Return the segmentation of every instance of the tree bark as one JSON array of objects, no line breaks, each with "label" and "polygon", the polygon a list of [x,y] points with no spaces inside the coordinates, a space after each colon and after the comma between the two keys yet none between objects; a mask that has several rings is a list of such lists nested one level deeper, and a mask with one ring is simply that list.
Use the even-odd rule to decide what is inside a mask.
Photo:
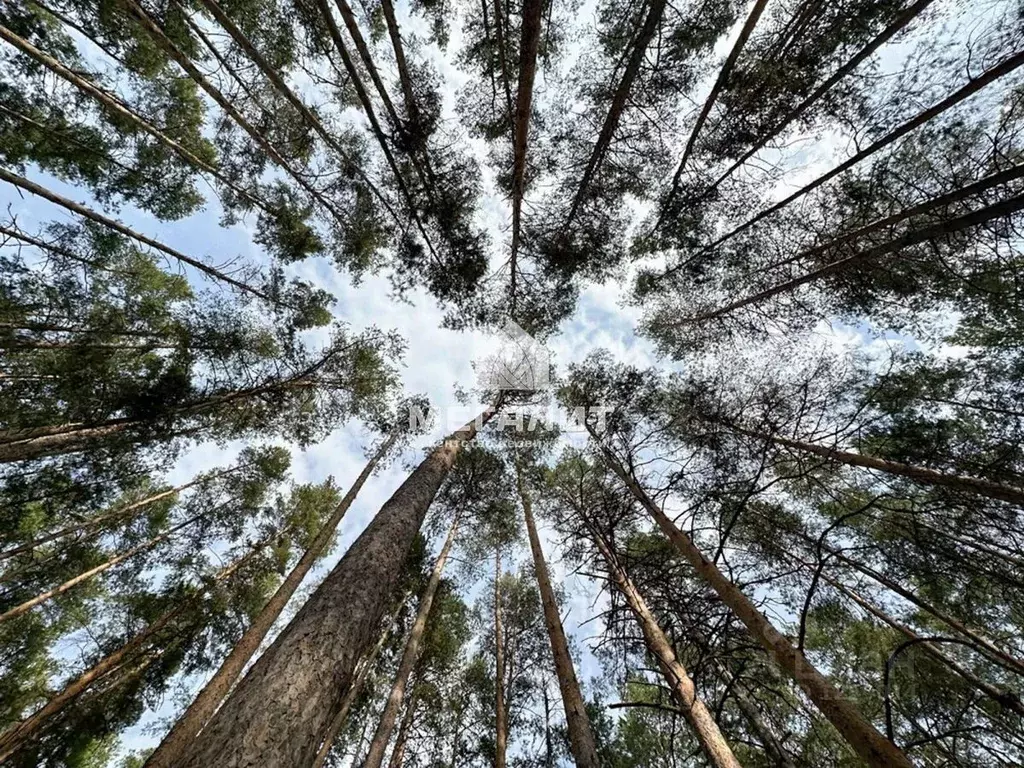
[{"label": "tree bark", "polygon": [[100,574],[142,552],[152,548],[164,541],[177,532],[200,519],[204,515],[200,514],[192,517],[156,536],[109,559],[103,563],[87,570],[69,579],[58,586],[41,593],[0,615],[0,623],[25,613],[35,607],[66,592],[79,584]]},{"label": "tree bark", "polygon": [[1024,50],[1005,59],[973,79],[949,96],[904,123],[837,166],[723,235],[700,251],[705,254],[767,217],[829,181],[874,154],[889,146],[904,136],[960,103],[1000,78],[1009,74],[1024,64]]},{"label": "tree bark", "polygon": [[391,0],[381,0],[381,7],[386,23],[396,61],[397,69],[405,103],[407,119],[414,125],[418,123],[419,114],[412,82],[411,74],[408,66],[397,20]]},{"label": "tree bark", "polygon": [[415,689],[411,693],[406,704],[406,709],[401,722],[394,747],[388,763],[388,768],[401,768],[410,736],[418,702]]},{"label": "tree bark", "polygon": [[353,671],[377,627],[428,508],[451,467],[462,443],[473,438],[495,411],[490,408],[435,448],[392,496],[322,584],[252,668],[198,736],[188,746],[176,768],[238,768],[257,765],[267,768],[290,768],[311,764],[338,702],[342,700],[352,684]]},{"label": "tree bark", "polygon": [[[522,12],[520,54],[520,65],[514,126],[513,130],[514,152],[512,190],[512,233],[510,257],[510,282],[509,293],[510,315],[515,316],[516,264],[520,241],[522,203],[525,192],[525,178],[527,146],[542,19],[542,0],[524,0]],[[383,0],[386,4],[391,0]]]},{"label": "tree bark", "polygon": [[354,680],[332,720],[322,744],[310,768],[322,768],[331,748],[346,720],[349,712],[360,692],[365,681],[373,667],[376,659],[394,628],[403,609],[410,596],[408,592],[403,598],[392,615],[371,652],[365,656],[359,664]]},{"label": "tree bark", "polygon": [[[45,705],[30,716],[8,727],[0,736],[0,763],[5,760],[21,748],[47,725],[50,719],[99,680],[115,670],[142,650],[149,642],[183,613],[196,599],[192,598],[167,611],[128,641],[83,672],[47,701]],[[268,543],[263,541],[251,548],[247,553],[219,571],[212,579],[213,583],[221,581],[235,572]]]},{"label": "tree bark", "polygon": [[923,484],[950,488],[962,492],[980,495],[1024,507],[1024,488],[1009,485],[975,477],[943,473],[929,468],[892,461],[863,454],[844,451],[808,442],[773,435],[732,425],[726,425],[733,431],[756,439],[769,441],[779,446],[812,454],[848,465],[862,467],[909,478]]},{"label": "tree bark", "polygon": [[382,445],[365,466],[349,490],[318,532],[316,536],[270,599],[260,611],[213,676],[206,684],[147,760],[147,768],[170,768],[176,765],[200,731],[204,727],[261,644],[293,595],[315,563],[320,558],[342,519],[356,498],[365,482],[394,445],[400,434],[396,430]]},{"label": "tree bark", "polygon": [[600,768],[592,727],[588,717],[564,631],[532,510],[532,500],[526,487],[521,469],[517,463],[516,472],[518,490],[523,507],[536,577],[541,597],[543,610],[565,714],[570,747],[577,768]]},{"label": "tree bark", "polygon": [[[394,682],[373,737],[362,768],[378,768],[382,765],[397,717],[402,705],[408,683],[420,656],[422,639],[425,633],[431,610],[441,579],[444,567],[456,537],[459,525],[459,515],[453,521],[446,540],[436,561],[421,599],[417,614],[405,645]],[[411,700],[407,710],[412,708]]]},{"label": "tree bark", "polygon": [[646,647],[657,662],[681,714],[694,731],[710,763],[717,768],[740,768],[740,764],[733,754],[713,717],[702,700],[697,696],[694,684],[685,668],[678,659],[671,645],[639,591],[633,583],[603,536],[591,523],[582,510],[577,510],[590,532],[591,538],[605,561],[611,581],[625,599],[641,629]]},{"label": "tree bark", "polygon": [[500,547],[495,547],[494,595],[495,653],[495,714],[496,718],[495,735],[495,768],[506,768],[507,758],[508,724],[505,695],[505,674],[504,641],[502,622],[500,581],[502,572],[500,551]]},{"label": "tree bark", "polygon": [[726,577],[668,517],[624,468],[621,463],[590,428],[591,434],[597,442],[609,467],[622,481],[680,553],[763,647],[771,658],[804,692],[867,764],[876,768],[913,768],[912,764],[899,748],[878,731],[842,693],[809,662],[805,655],[777,630],[736,585]]},{"label": "tree bark", "polygon": [[189,266],[214,279],[225,283],[274,305],[281,306],[279,302],[258,288],[237,280],[218,270],[163,243],[129,228],[112,219],[53,192],[27,179],[0,167],[0,180],[6,181],[14,186],[43,198],[82,217],[93,221],[136,241],[149,246]]},{"label": "tree bark", "polygon": [[561,229],[562,233],[568,230],[576,216],[592,180],[600,165],[617,128],[628,98],[643,61],[647,48],[658,29],[666,6],[666,0],[651,0],[650,7],[621,79],[615,90],[610,108],[589,158],[568,215]]}]

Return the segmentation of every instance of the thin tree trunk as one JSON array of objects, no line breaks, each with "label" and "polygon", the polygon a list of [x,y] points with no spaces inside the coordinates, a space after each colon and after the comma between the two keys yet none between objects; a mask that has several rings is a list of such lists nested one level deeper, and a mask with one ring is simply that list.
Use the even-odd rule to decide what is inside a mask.
[{"label": "thin tree trunk", "polygon": [[989,85],[1024,65],[1024,50],[1005,59],[976,77],[947,97],[909,120],[823,175],[818,177],[783,199],[723,235],[706,247],[701,249],[701,253],[707,253],[767,217],[849,169],[946,111],[954,107]]},{"label": "thin tree trunk", "polygon": [[961,492],[979,495],[1024,507],[1024,488],[1009,485],[975,477],[944,473],[929,468],[892,461],[858,453],[853,453],[803,441],[768,434],[728,424],[733,431],[756,439],[769,441],[779,446],[819,456],[848,465],[862,467],[909,478],[923,484],[950,488]]},{"label": "thin tree trunk", "polygon": [[1018,696],[1007,692],[981,679],[930,642],[845,585],[824,574],[820,574],[823,580],[848,597],[865,610],[909,639],[919,641],[923,650],[946,666],[977,690],[993,700],[1005,709],[1024,718],[1024,705]]},{"label": "thin tree trunk", "polygon": [[260,611],[213,676],[206,684],[147,760],[147,768],[170,768],[178,764],[188,747],[210,719],[261,644],[295,592],[313,566],[323,553],[341,521],[367,480],[398,439],[399,434],[396,430],[382,445],[365,466],[349,490],[318,532],[316,536],[270,599]]},{"label": "thin tree trunk", "polygon": [[514,111],[511,90],[511,79],[509,75],[507,48],[505,44],[505,21],[502,13],[501,0],[493,0],[495,37],[499,60],[501,77],[505,98],[507,119],[510,121],[514,119]]},{"label": "thin tree trunk", "polygon": [[702,314],[675,321],[674,325],[701,323],[718,318],[741,308],[762,302],[777,295],[790,292],[801,286],[839,273],[861,262],[894,253],[902,249],[974,227],[999,218],[1005,217],[1024,209],[1024,195],[1018,195],[1011,198],[920,229],[912,230],[886,243],[862,250],[791,279]]},{"label": "thin tree trunk", "polygon": [[398,731],[395,744],[388,763],[388,768],[401,768],[404,758],[417,708],[418,701],[415,688],[411,693],[406,704],[406,709]]},{"label": "thin tree trunk", "polygon": [[116,221],[49,190],[27,179],[0,167],[0,180],[6,181],[14,186],[43,198],[82,217],[98,223],[127,237],[149,246],[189,266],[214,279],[225,283],[274,305],[281,306],[281,303],[258,288],[237,280],[222,272],[163,243],[129,228]]},{"label": "thin tree trunk", "polygon": [[412,81],[411,75],[406,58],[396,15],[391,0],[381,0],[381,7],[386,23],[396,61],[397,69],[405,103],[407,119],[414,125],[418,124],[419,118],[419,113]]},{"label": "thin tree trunk", "polygon": [[[515,316],[516,282],[516,263],[520,241],[522,203],[525,192],[525,178],[527,146],[542,19],[542,0],[524,0],[522,12],[520,54],[520,64],[514,127],[513,131],[514,151],[512,190],[512,233],[510,257],[510,281],[509,292],[510,316]],[[391,0],[383,0],[386,4]]]},{"label": "thin tree trunk", "polygon": [[331,748],[346,720],[349,712],[360,692],[375,663],[376,659],[394,628],[402,611],[411,594],[407,592],[393,613],[371,652],[363,658],[358,667],[354,680],[332,720],[322,744],[310,768],[322,768]]},{"label": "thin tree trunk", "polygon": [[338,702],[343,699],[352,684],[353,671],[376,630],[428,508],[452,465],[462,443],[472,439],[495,412],[490,408],[436,447],[391,497],[329,575],[235,689],[199,735],[188,746],[175,768],[224,768],[258,764],[265,768],[291,768],[311,764]]},{"label": "thin tree trunk", "polygon": [[[128,9],[149,35],[166,54],[175,61],[190,78],[219,105],[224,112],[249,135],[265,154],[335,218],[344,229],[350,221],[344,216],[316,190],[266,138],[264,134],[247,120],[222,92],[213,85],[194,64],[174,43],[135,0],[126,0]],[[272,217],[279,211],[266,204],[260,204]]]},{"label": "thin tree trunk", "polygon": [[[195,597],[186,600],[180,605],[167,611],[128,641],[83,672],[47,701],[45,705],[30,716],[8,727],[0,736],[0,763],[22,747],[45,727],[51,719],[96,682],[115,670],[132,657],[195,602]],[[212,582],[217,583],[234,573],[265,546],[267,542],[263,541],[254,546],[245,554],[213,576]]]},{"label": "thin tree trunk", "polygon": [[41,593],[0,615],[0,623],[25,613],[35,607],[66,592],[79,584],[100,574],[142,552],[152,548],[164,541],[177,532],[200,519],[202,514],[192,517],[162,533],[109,559],[103,563],[87,570],[69,579],[58,586]]},{"label": "thin tree trunk", "polygon": [[562,233],[569,229],[580,207],[593,178],[601,164],[617,128],[631,90],[642,64],[646,50],[658,29],[666,6],[666,0],[651,0],[649,10],[629,58],[626,68],[613,96],[612,102],[596,142],[589,158],[568,215],[561,229]]},{"label": "thin tree trunk", "polygon": [[[403,125],[400,119],[374,61],[368,46],[358,26],[358,22],[352,9],[347,0],[335,0],[343,21],[354,43],[365,68],[369,74],[388,115],[390,121],[396,131],[403,131]],[[382,3],[382,7],[386,18],[388,13]]]},{"label": "thin tree trunk", "polygon": [[525,485],[521,469],[517,463],[516,468],[517,485],[524,512],[535,572],[540,594],[557,677],[565,712],[570,748],[577,768],[599,768],[599,763],[593,731],[588,717],[564,631],[532,510],[532,500]]},{"label": "thin tree trunk", "polygon": [[500,551],[500,547],[495,547],[494,589],[495,663],[495,714],[496,718],[495,735],[495,768],[506,768],[506,759],[508,735],[508,723],[505,696],[505,677],[504,636],[502,622],[500,581],[502,572]]},{"label": "thin tree trunk", "polygon": [[733,754],[713,717],[702,700],[697,695],[695,687],[686,669],[678,659],[671,645],[639,591],[631,580],[602,534],[594,527],[583,511],[577,509],[590,532],[591,537],[606,563],[611,581],[626,601],[641,629],[647,649],[656,660],[680,712],[693,730],[710,763],[717,768],[740,768],[740,764]]},{"label": "thin tree trunk", "polygon": [[817,670],[797,647],[778,631],[735,584],[726,577],[668,517],[627,472],[619,461],[590,428],[591,434],[599,446],[608,465],[618,476],[700,577],[704,580],[768,653],[770,658],[797,684],[867,764],[876,768],[913,768],[912,764],[899,748],[878,731],[842,693]]},{"label": "thin tree trunk", "polygon": [[668,199],[670,201],[678,191],[682,174],[696,144],[696,140],[706,121],[719,95],[724,88],[747,41],[753,32],[766,5],[768,0],[756,0],[752,8],[702,107],[685,146],[682,158],[674,175]]},{"label": "thin tree trunk", "polygon": [[138,127],[194,167],[209,174],[241,197],[260,207],[268,205],[258,197],[236,185],[216,168],[179,143],[168,136],[109,93],[90,81],[66,67],[54,58],[40,50],[4,26],[0,25],[0,38],[7,42],[101,104],[105,107]]},{"label": "thin tree trunk", "polygon": [[239,471],[243,467],[239,466],[215,473],[201,476],[185,484],[154,494],[111,512],[105,513],[84,521],[79,525],[66,527],[27,542],[12,549],[0,552],[0,562],[69,535],[80,534],[90,531],[106,522],[122,517],[165,498],[171,497],[181,492]]},{"label": "thin tree trunk", "polygon": [[420,657],[422,640],[425,633],[433,602],[439,587],[443,570],[455,540],[459,525],[459,515],[453,521],[446,540],[436,561],[421,599],[416,617],[406,642],[393,685],[381,715],[362,768],[380,768],[405,696],[405,692],[414,669]]},{"label": "thin tree trunk", "polygon": [[324,142],[344,160],[346,165],[367,187],[396,222],[402,223],[386,198],[363,170],[357,161],[326,128],[317,116],[295,93],[286,83],[281,73],[267,61],[215,0],[199,0],[200,4],[209,12],[240,48],[274,86],[278,92],[288,100],[314,129]]},{"label": "thin tree trunk", "polygon": [[743,686],[718,657],[713,657],[714,663],[726,685],[727,689],[731,691],[744,718],[761,743],[767,755],[781,768],[797,768],[790,757],[770,727],[763,718],[757,704],[751,700]]}]

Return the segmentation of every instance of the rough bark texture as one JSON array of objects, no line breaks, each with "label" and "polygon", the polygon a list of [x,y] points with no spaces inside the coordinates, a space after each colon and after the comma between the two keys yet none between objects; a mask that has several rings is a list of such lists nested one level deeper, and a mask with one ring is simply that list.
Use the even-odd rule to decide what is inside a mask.
[{"label": "rough bark texture", "polygon": [[402,719],[391,756],[388,763],[388,768],[401,768],[404,758],[416,712],[418,702],[413,691],[406,705],[406,710]]},{"label": "rough bark texture", "polygon": [[484,423],[494,413],[490,409],[443,442],[411,473],[312,596],[253,667],[185,753],[176,768],[292,768],[311,764],[339,702],[344,698],[352,682],[355,665],[371,641],[428,508],[453,463],[462,442],[474,438],[478,423]]},{"label": "rough bark texture", "polygon": [[559,613],[532,510],[532,501],[523,479],[521,470],[517,466],[517,484],[523,507],[537,581],[556,672],[565,713],[571,751],[577,768],[598,768],[599,762],[592,728],[588,717]]},{"label": "rough bark texture", "polygon": [[[380,768],[399,712],[405,697],[405,692],[411,676],[420,656],[422,639],[425,633],[432,605],[438,589],[445,564],[455,540],[460,519],[456,517],[451,526],[446,540],[436,561],[421,599],[417,614],[406,642],[393,685],[373,737],[363,768]],[[413,706],[411,701],[407,710]]]},{"label": "rough bark texture", "polygon": [[641,595],[599,532],[591,528],[592,539],[604,558],[612,581],[626,600],[640,627],[648,650],[656,659],[673,697],[684,718],[693,729],[710,763],[717,768],[740,768],[740,764],[733,754],[713,717],[701,699],[697,697],[695,687],[685,668],[678,659],[670,643]]},{"label": "rough bark texture", "polygon": [[349,712],[360,692],[364,683],[374,666],[376,660],[392,631],[410,595],[407,592],[395,610],[370,653],[365,656],[359,664],[356,675],[350,687],[333,718],[327,733],[319,750],[310,768],[321,768],[330,752],[331,748],[346,720]]},{"label": "rough bark texture", "polygon": [[178,763],[192,741],[208,721],[243,671],[245,666],[256,652],[292,596],[312,567],[322,554],[341,521],[366,481],[393,446],[399,435],[396,431],[384,443],[364,467],[354,483],[284,580],[232,649],[219,668],[175,724],[146,762],[147,768],[170,768]]},{"label": "rough bark texture", "polygon": [[505,674],[504,641],[501,614],[501,599],[500,580],[502,572],[501,564],[500,549],[496,548],[495,553],[494,612],[495,634],[495,686],[496,690],[495,703],[496,724],[495,741],[495,768],[506,768],[506,760],[508,733],[508,724],[505,700]]},{"label": "rough bark texture", "polygon": [[735,584],[723,575],[716,565],[699,550],[690,538],[679,529],[626,471],[611,451],[598,440],[609,467],[616,473],[698,575],[708,583],[722,601],[743,623],[751,634],[765,649],[771,658],[804,692],[867,764],[876,768],[913,768],[912,764],[900,749],[875,728],[846,697],[817,670],[797,647],[778,631]]}]

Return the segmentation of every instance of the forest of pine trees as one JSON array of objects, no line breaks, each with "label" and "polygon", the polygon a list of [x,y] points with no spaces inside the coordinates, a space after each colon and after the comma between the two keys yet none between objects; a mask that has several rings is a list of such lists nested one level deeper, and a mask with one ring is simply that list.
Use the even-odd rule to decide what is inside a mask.
[{"label": "forest of pine trees", "polygon": [[0,0],[0,765],[16,768],[854,768],[1008,768],[1024,765],[1024,0]]}]

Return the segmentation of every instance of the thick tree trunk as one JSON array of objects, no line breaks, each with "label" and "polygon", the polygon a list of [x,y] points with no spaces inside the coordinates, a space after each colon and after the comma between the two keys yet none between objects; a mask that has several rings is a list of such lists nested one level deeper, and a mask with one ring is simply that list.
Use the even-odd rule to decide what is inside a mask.
[{"label": "thick tree trunk", "polygon": [[170,768],[176,765],[196,736],[209,720],[262,642],[307,574],[323,553],[345,514],[351,506],[366,481],[393,446],[399,435],[396,431],[384,443],[364,467],[352,486],[318,532],[314,539],[273,595],[255,618],[212,677],[185,711],[146,762],[148,768]]},{"label": "thick tree trunk", "polygon": [[510,258],[510,315],[515,317],[516,263],[520,241],[522,203],[525,192],[526,157],[533,91],[536,72],[542,17],[542,0],[524,0],[522,12],[520,54],[520,65],[514,128],[513,132],[514,152],[512,188],[512,232]]},{"label": "thick tree trunk", "polygon": [[149,496],[116,510],[85,520],[77,526],[69,526],[41,536],[26,543],[0,553],[0,561],[6,560],[66,536],[76,534],[80,535],[93,530],[106,523],[123,517],[163,499],[174,496],[182,492],[238,471],[243,467],[239,466],[219,472],[198,477],[190,482]]},{"label": "thick tree trunk", "polygon": [[397,717],[402,705],[408,683],[420,656],[422,639],[425,633],[431,610],[441,579],[444,567],[456,537],[459,525],[459,515],[453,521],[446,540],[436,561],[421,599],[415,619],[404,648],[394,682],[372,740],[363,768],[378,768],[382,765]]},{"label": "thick tree trunk", "polygon": [[0,615],[0,623],[23,614],[35,607],[112,568],[138,554],[156,546],[177,532],[200,519],[204,515],[200,514],[192,517],[162,533],[109,559],[103,563],[87,570],[71,578],[54,588],[41,593]]},{"label": "thick tree trunk", "polygon": [[943,664],[980,692],[992,699],[1007,710],[1024,718],[1024,705],[1018,696],[1003,690],[983,680],[938,648],[936,644],[921,636],[908,627],[856,592],[840,582],[822,573],[821,579],[849,598],[865,610],[912,641],[918,642],[924,651]]},{"label": "thick tree trunk", "polygon": [[[180,605],[167,611],[120,647],[103,658],[65,685],[63,689],[48,700],[45,705],[30,716],[8,727],[0,736],[0,764],[39,733],[56,714],[88,689],[97,681],[114,671],[144,649],[144,647],[194,603],[194,599],[187,599]],[[251,548],[247,553],[213,575],[212,583],[220,582],[235,572],[266,545],[265,541]]]},{"label": "thick tree trunk", "polygon": [[112,219],[57,194],[27,179],[0,167],[0,180],[6,181],[14,186],[43,198],[78,215],[102,225],[127,237],[149,246],[184,264],[188,265],[214,279],[225,283],[274,305],[279,305],[279,302],[259,289],[239,281],[220,271],[163,243],[129,228]]},{"label": "thick tree trunk", "polygon": [[396,491],[304,606],[252,668],[196,739],[191,742],[175,768],[238,768],[259,765],[263,768],[291,768],[311,764],[336,707],[351,687],[354,668],[375,632],[427,510],[452,465],[462,443],[473,438],[479,425],[485,423],[495,411],[489,409],[437,446]]},{"label": "thick tree trunk", "polygon": [[518,489],[524,512],[533,561],[556,672],[564,708],[571,751],[577,768],[599,768],[599,763],[593,731],[588,717],[564,631],[532,510],[532,501],[522,475],[521,469],[517,464],[516,471]]},{"label": "thick tree trunk", "polygon": [[647,48],[659,28],[666,5],[666,0],[651,0],[646,18],[631,52],[622,77],[617,86],[607,115],[587,163],[568,215],[561,231],[567,231],[575,218],[616,131],[634,82],[639,73]]},{"label": "thick tree trunk", "polygon": [[495,735],[495,768],[506,768],[506,761],[508,734],[508,724],[505,694],[505,677],[504,636],[502,622],[500,578],[502,574],[500,547],[495,548],[494,593],[495,657],[495,714],[496,718]]},{"label": "thick tree trunk", "polygon": [[343,726],[352,707],[388,638],[393,630],[410,595],[408,592],[403,598],[389,619],[376,644],[369,654],[364,657],[359,664],[353,682],[341,703],[331,722],[326,735],[310,768],[322,768],[332,746]]},{"label": "thick tree trunk", "polygon": [[695,571],[711,588],[769,654],[770,658],[797,684],[867,764],[876,768],[913,768],[912,764],[899,748],[878,731],[842,693],[817,670],[794,644],[777,630],[736,585],[726,577],[668,517],[626,470],[615,456],[591,430],[609,466],[619,477]]},{"label": "thick tree trunk", "polygon": [[678,659],[671,645],[639,591],[635,586],[601,533],[592,525],[582,510],[578,510],[589,530],[593,542],[600,552],[607,566],[610,579],[627,603],[641,629],[647,649],[656,660],[669,687],[673,698],[687,723],[692,727],[711,765],[717,768],[740,768],[740,764],[733,754],[713,717],[702,700],[697,696],[694,684],[685,668]]},{"label": "thick tree trunk", "polygon": [[728,424],[733,431],[756,439],[769,441],[779,446],[819,456],[848,465],[862,467],[909,478],[923,484],[950,488],[961,492],[988,497],[1024,507],[1024,488],[1009,485],[975,477],[944,473],[929,468],[892,461],[863,454],[844,451],[812,443],[764,433]]},{"label": "thick tree trunk", "polygon": [[416,713],[418,702],[414,688],[406,704],[406,708],[388,764],[388,768],[402,768],[407,747]]}]

